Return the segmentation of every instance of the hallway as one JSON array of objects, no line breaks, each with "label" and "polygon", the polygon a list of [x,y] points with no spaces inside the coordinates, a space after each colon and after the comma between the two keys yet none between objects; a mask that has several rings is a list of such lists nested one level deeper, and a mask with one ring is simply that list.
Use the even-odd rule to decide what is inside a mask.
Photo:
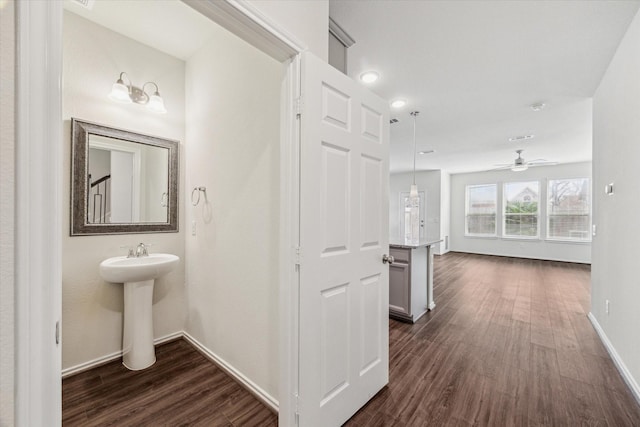
[{"label": "hallway", "polygon": [[455,253],[435,258],[435,292],[436,309],[413,325],[390,321],[390,383],[348,422],[346,426],[528,426],[533,425],[574,426],[578,425],[623,427],[640,425],[640,408],[618,373],[587,317],[590,301],[590,267],[586,265]]},{"label": "hallway", "polygon": [[[579,425],[619,427],[640,425],[640,409],[621,378],[588,320],[590,267],[585,265],[455,253],[450,253],[435,260],[435,297],[437,308],[412,325],[390,320],[390,383],[345,425],[353,427],[396,426],[574,426]],[[196,425],[219,426],[276,426],[276,416],[183,340],[157,347],[158,362],[153,368],[138,372],[128,371],[117,361],[67,379],[63,383],[64,425]]]}]

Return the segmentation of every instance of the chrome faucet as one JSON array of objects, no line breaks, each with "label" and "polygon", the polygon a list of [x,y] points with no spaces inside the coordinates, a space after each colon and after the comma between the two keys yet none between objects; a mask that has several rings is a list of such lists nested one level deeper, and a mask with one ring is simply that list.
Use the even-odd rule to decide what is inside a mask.
[{"label": "chrome faucet", "polygon": [[136,249],[135,253],[135,257],[144,257],[148,256],[148,252],[147,245],[146,245],[143,243],[139,243],[139,244]]}]

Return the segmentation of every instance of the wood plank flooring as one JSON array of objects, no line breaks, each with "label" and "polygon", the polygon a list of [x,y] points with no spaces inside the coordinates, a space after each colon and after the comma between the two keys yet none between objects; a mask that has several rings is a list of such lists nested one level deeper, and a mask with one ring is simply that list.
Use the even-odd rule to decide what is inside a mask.
[{"label": "wood plank flooring", "polygon": [[221,370],[198,352],[184,340],[178,340],[156,347],[157,363],[150,368],[140,371],[128,371],[119,360],[63,380],[63,426],[207,426],[216,427],[247,426],[277,426],[277,416]]},{"label": "wood plank flooring", "polygon": [[[450,253],[435,260],[435,298],[437,307],[413,325],[390,320],[390,383],[345,424],[350,427],[409,426],[640,426],[640,409],[622,380],[588,320],[590,268],[585,265]],[[63,425],[71,426],[277,426],[277,417],[234,381],[184,341],[180,340],[157,347],[157,363],[152,368],[137,372],[128,371],[117,361],[63,380]]]},{"label": "wood plank flooring", "polygon": [[351,427],[400,426],[640,426],[640,408],[621,378],[587,318],[590,304],[590,267],[586,265],[455,253],[450,253],[435,259],[435,309],[413,325],[390,321],[390,383],[344,425]]}]

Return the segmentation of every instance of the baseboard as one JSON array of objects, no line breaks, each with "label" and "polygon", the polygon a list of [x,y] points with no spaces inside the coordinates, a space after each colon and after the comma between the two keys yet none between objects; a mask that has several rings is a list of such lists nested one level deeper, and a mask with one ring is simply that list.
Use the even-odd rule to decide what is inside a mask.
[{"label": "baseboard", "polygon": [[[63,379],[97,367],[118,359],[122,357],[122,350],[79,364],[62,370],[61,374]],[[154,339],[154,345],[158,345],[170,341],[181,338],[184,332],[180,331],[165,336]]]},{"label": "baseboard", "polygon": [[588,317],[612,359],[616,367],[620,373],[628,387],[629,387],[639,405],[640,403],[640,387],[611,343],[606,334],[598,322],[594,315],[590,312]]},{"label": "baseboard", "polygon": [[277,400],[244,375],[189,334],[187,332],[183,332],[183,338],[197,349],[197,350],[214,363],[229,375],[271,410],[277,414],[279,405]]},{"label": "baseboard", "polygon": [[453,253],[470,254],[477,255],[481,255],[497,257],[506,258],[527,259],[534,260],[547,261],[567,263],[588,265],[592,265],[590,261],[578,260],[574,260],[562,259],[550,257],[541,258],[541,257],[528,256],[516,254],[512,254],[492,253],[476,251],[458,250],[453,249],[448,252]]}]

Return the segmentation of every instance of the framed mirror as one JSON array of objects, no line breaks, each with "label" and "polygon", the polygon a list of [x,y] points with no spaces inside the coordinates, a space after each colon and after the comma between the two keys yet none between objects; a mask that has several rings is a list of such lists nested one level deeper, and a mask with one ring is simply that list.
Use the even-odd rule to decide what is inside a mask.
[{"label": "framed mirror", "polygon": [[178,186],[179,142],[105,126],[71,118],[72,155],[71,170],[71,235],[122,234],[139,233],[178,232]]}]

